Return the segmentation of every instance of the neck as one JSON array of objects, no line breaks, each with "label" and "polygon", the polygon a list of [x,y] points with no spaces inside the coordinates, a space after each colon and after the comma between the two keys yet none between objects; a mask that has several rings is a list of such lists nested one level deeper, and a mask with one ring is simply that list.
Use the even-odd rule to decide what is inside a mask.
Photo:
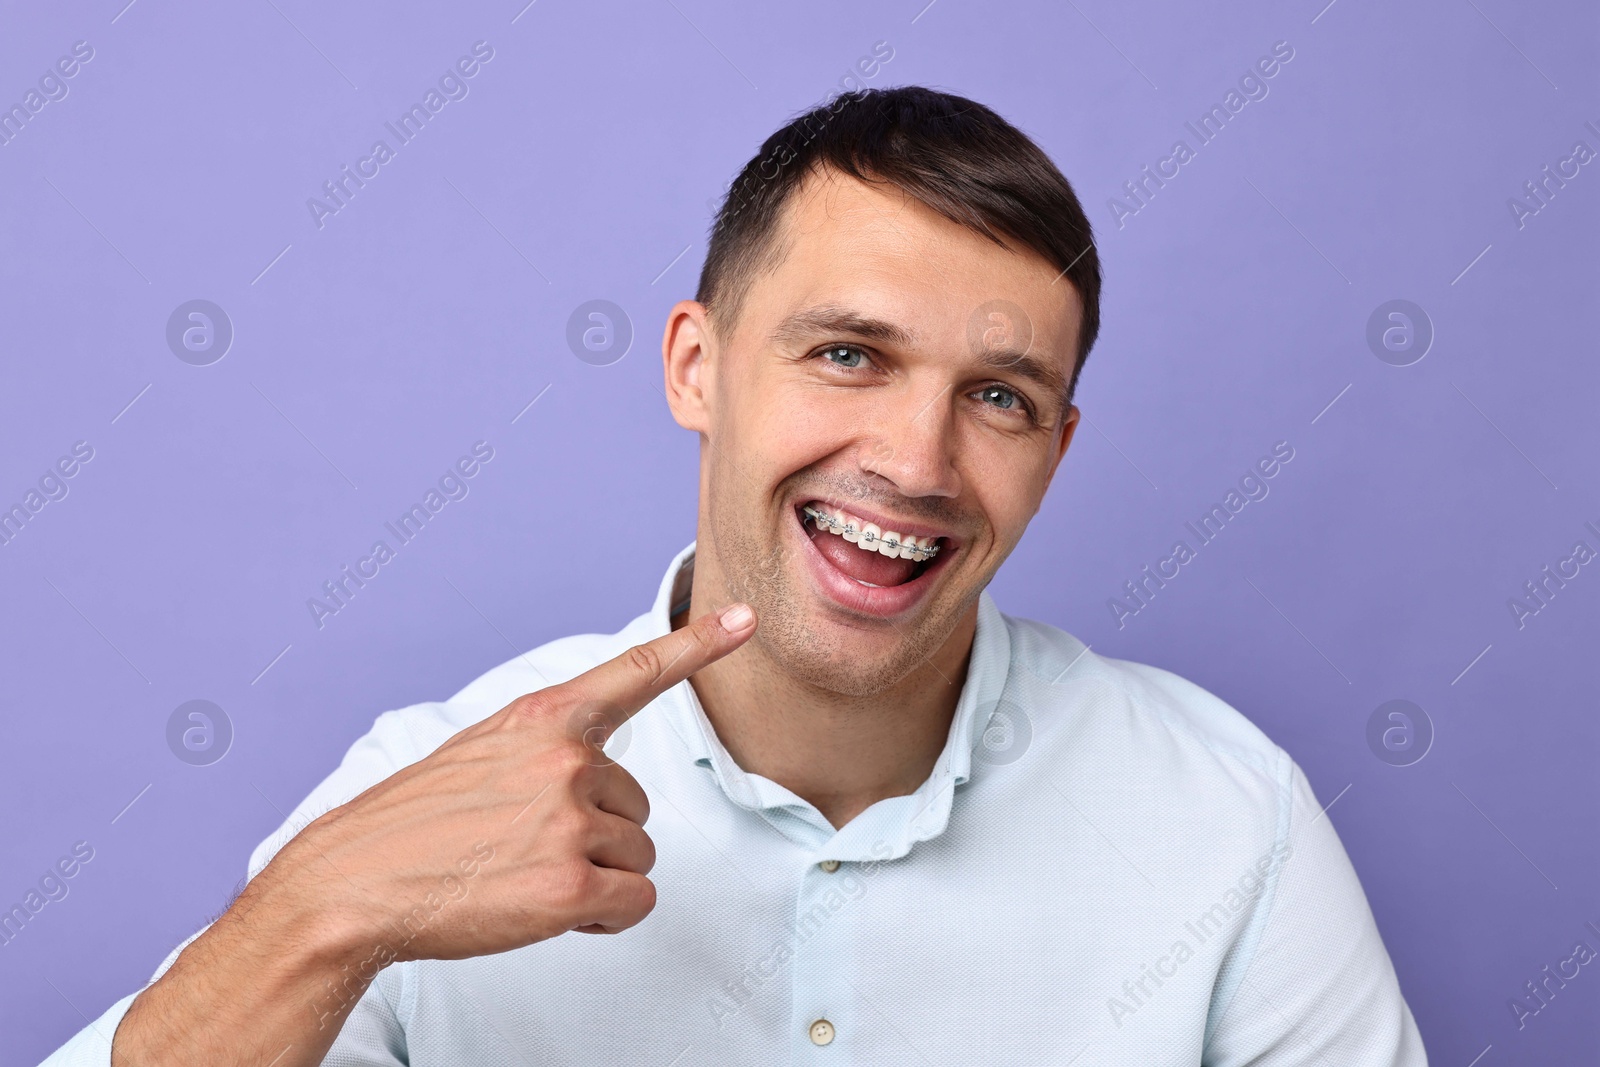
[{"label": "neck", "polygon": [[[812,804],[837,829],[881,799],[912,794],[927,780],[945,746],[970,659],[978,611],[973,604],[935,654],[898,681],[867,697],[833,692],[788,673],[765,652],[760,633],[737,653],[699,670],[690,681],[716,735],[740,768],[778,783]],[[705,591],[704,573],[697,573],[686,618],[715,609]],[[686,617],[671,620],[675,629]]]}]

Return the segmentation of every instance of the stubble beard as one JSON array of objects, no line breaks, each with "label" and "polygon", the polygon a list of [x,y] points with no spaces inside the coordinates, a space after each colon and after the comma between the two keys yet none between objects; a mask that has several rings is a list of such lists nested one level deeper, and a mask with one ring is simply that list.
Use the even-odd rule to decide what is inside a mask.
[{"label": "stubble beard", "polygon": [[[759,623],[751,642],[778,670],[809,686],[850,697],[869,697],[891,687],[933,656],[942,641],[930,631],[931,616],[925,612],[917,626],[878,622],[894,638],[885,651],[869,655],[866,643],[851,641],[850,630],[823,623],[819,616],[805,612],[797,583],[807,581],[796,573],[807,565],[777,538],[750,539],[748,523],[727,525],[712,519],[726,602],[743,601],[754,607]],[[885,649],[883,641],[873,641],[872,648]]]}]

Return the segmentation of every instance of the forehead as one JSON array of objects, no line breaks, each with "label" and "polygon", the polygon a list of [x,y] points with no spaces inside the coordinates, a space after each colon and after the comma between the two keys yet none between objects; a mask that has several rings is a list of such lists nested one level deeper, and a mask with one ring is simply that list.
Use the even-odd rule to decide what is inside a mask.
[{"label": "forehead", "polygon": [[776,263],[753,281],[741,325],[766,337],[774,325],[798,310],[818,306],[842,307],[904,326],[919,345],[943,346],[966,336],[979,309],[1003,301],[1020,308],[1030,322],[1033,352],[1056,354],[1070,373],[1082,311],[1073,285],[1040,254],[1003,236],[1004,245],[949,219],[890,183],[866,183],[830,169],[810,174],[787,203],[779,227]]}]

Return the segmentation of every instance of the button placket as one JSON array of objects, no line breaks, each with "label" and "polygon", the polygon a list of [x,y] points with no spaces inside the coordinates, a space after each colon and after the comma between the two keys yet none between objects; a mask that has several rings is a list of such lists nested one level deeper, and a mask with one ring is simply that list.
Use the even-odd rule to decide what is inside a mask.
[{"label": "button placket", "polygon": [[857,898],[848,893],[840,872],[849,870],[846,863],[831,858],[807,864],[801,875],[796,904],[792,974],[793,981],[791,1027],[795,1063],[837,1061],[839,1054],[832,1050],[850,1032],[853,991],[847,979],[853,956],[851,945]]}]

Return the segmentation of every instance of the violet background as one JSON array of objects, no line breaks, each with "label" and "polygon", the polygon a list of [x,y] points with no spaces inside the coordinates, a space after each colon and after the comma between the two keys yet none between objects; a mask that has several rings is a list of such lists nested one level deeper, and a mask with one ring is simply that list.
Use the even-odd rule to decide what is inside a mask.
[{"label": "violet background", "polygon": [[[1520,630],[1506,602],[1581,539],[1600,549],[1595,354],[1597,164],[1590,164],[1519,230],[1506,201],[1600,125],[1594,5],[1470,0],[1185,4],[901,2],[752,5],[696,0],[316,6],[297,0],[217,4],[103,1],[81,5],[7,5],[0,17],[0,103],[10,105],[80,39],[95,56],[0,154],[0,505],[11,506],[80,438],[96,455],[1,553],[0,905],[10,906],[78,839],[96,855],[0,954],[0,1064],[33,1064],[148,976],[170,949],[224,906],[250,853],[383,710],[446,696],[516,652],[568,633],[615,630],[648,606],[664,565],[694,535],[696,447],[660,396],[659,339],[666,309],[695,289],[713,199],[775,127],[825,97],[882,40],[894,55],[865,85],[927,83],[984,101],[1034,136],[1075,185],[1096,227],[1106,275],[1103,331],[1079,386],[1084,425],[1040,514],[992,588],[1004,611],[1062,625],[1103,653],[1171,668],[1229,700],[1301,762],[1352,856],[1435,1064],[1594,1063],[1600,1055],[1600,977],[1583,972],[1520,1031],[1506,1002],[1600,923],[1596,764],[1600,566],[1589,565]],[[319,631],[305,604],[481,438],[496,456],[409,546]],[[1107,604],[1279,440],[1296,457],[1146,608],[1119,629]],[[480,39],[495,58],[320,231],[305,204]],[[1168,147],[1280,39],[1296,54],[1220,135],[1120,230],[1106,202]],[[203,368],[175,359],[163,336],[171,311],[193,297],[221,304],[236,330],[226,357]],[[1394,297],[1421,304],[1437,332],[1426,358],[1402,368],[1378,360],[1364,339],[1369,314]],[[623,306],[636,332],[630,352],[608,367],[579,361],[565,343],[568,315],[595,297]],[[1368,750],[1367,717],[1395,697],[1418,703],[1437,733],[1424,760],[1396,768]],[[222,761],[191,767],[167,749],[167,717],[191,698],[217,702],[236,732]]]}]

